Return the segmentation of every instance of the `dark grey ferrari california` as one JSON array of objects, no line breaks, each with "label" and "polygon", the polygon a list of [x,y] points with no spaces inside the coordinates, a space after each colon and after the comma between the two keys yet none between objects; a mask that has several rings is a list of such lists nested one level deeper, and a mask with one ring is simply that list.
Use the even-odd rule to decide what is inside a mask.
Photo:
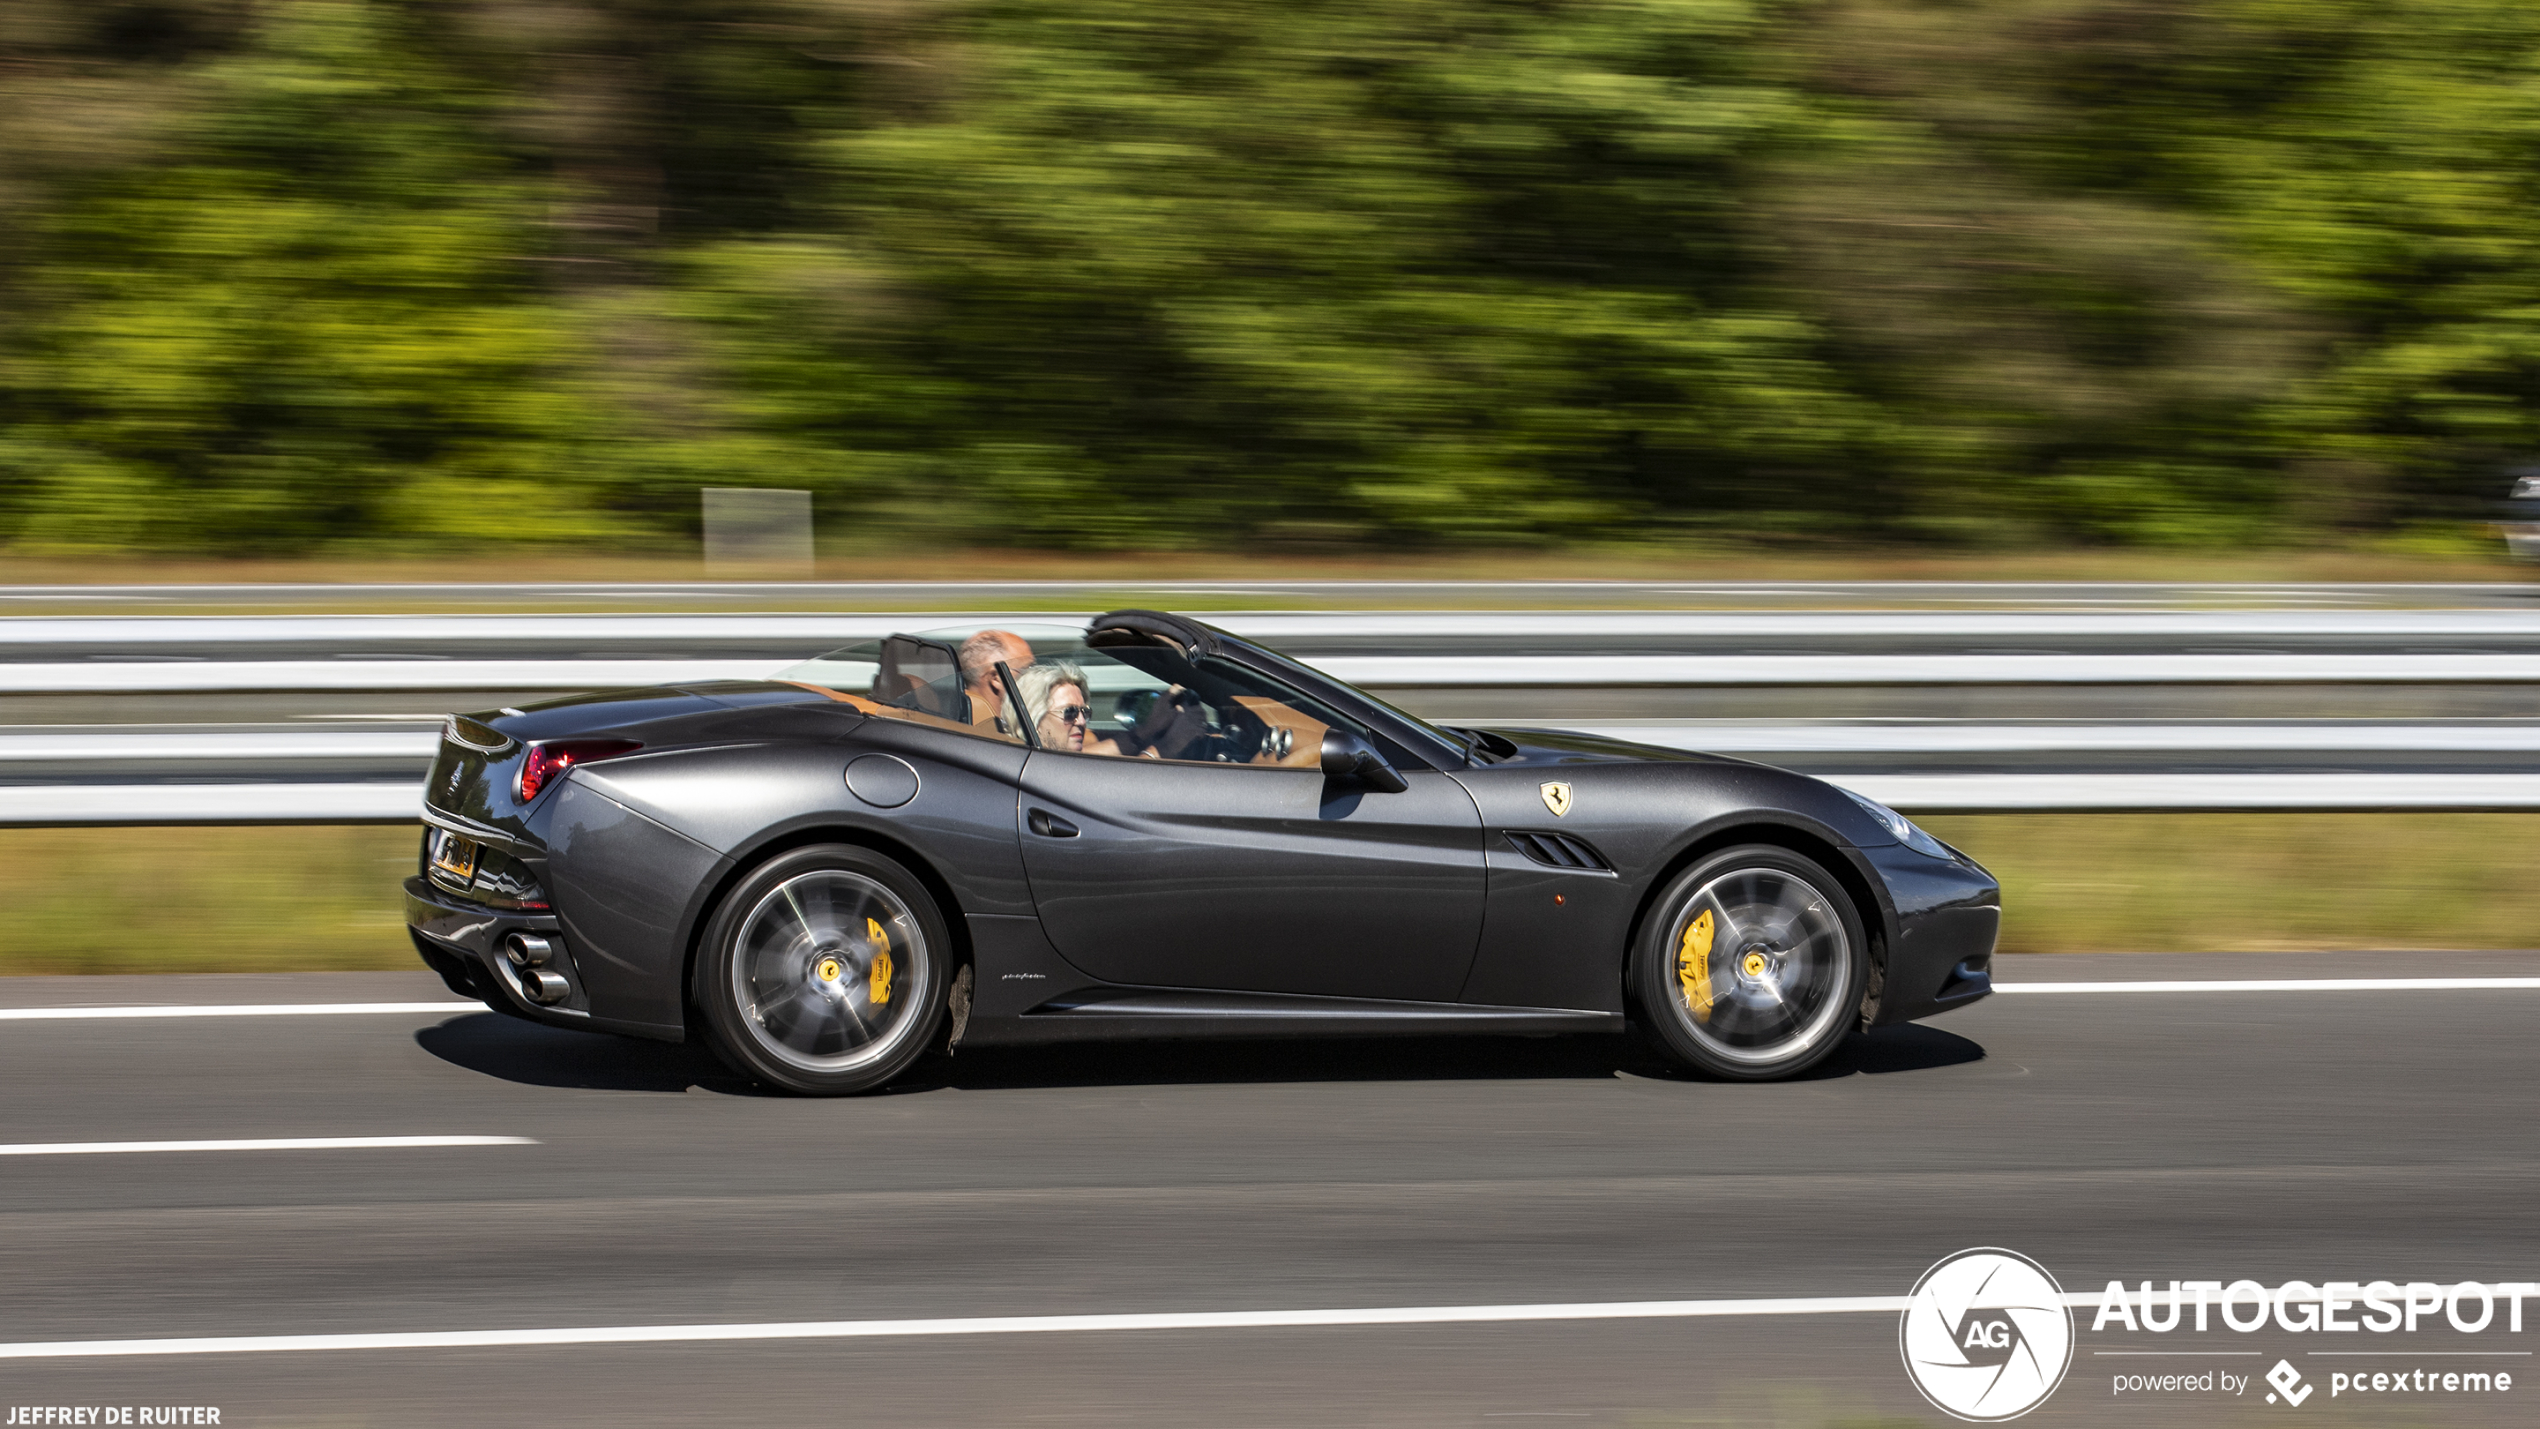
[{"label": "dark grey ferrari california", "polygon": [[738,1072],[797,1093],[840,1094],[882,1087],[931,1047],[1106,1038],[1640,1031],[1680,1065],[1737,1080],[1785,1077],[1817,1064],[1854,1029],[1922,1018],[1985,997],[2000,908],[1995,879],[1894,812],[1816,779],[1753,763],[1564,733],[1434,727],[1258,645],[1170,613],[1124,610],[1078,625],[923,631],[842,649],[758,681],[610,691],[450,719],[426,789],[420,869],[405,885],[409,928],[421,956],[459,993],[540,1023],[672,1040],[698,1035]]}]

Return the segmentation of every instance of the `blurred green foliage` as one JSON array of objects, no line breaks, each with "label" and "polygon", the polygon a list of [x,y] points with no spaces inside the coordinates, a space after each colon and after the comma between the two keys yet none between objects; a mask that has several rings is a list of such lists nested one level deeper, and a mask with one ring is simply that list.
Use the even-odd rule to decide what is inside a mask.
[{"label": "blurred green foliage", "polygon": [[2505,461],[2540,446],[2539,9],[2509,0],[349,0],[0,0],[0,541],[25,549],[289,553],[523,542],[642,547],[686,538],[700,484],[812,487],[825,539],[1160,547],[1343,542],[1517,543],[1714,532],[1985,545],[2044,541],[2179,545],[2310,541],[2483,513]]}]

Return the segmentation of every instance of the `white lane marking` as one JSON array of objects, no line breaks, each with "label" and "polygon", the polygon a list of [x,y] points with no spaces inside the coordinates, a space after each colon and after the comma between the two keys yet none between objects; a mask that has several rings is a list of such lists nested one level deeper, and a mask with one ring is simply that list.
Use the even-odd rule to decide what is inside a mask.
[{"label": "white lane marking", "polygon": [[37,1156],[188,1152],[285,1151],[458,1147],[541,1144],[534,1139],[509,1136],[456,1135],[452,1136],[390,1136],[323,1138],[295,1138],[0,1144],[0,1156]]},{"label": "white lane marking", "polygon": [[2403,978],[2240,980],[2194,980],[1996,984],[1994,990],[2001,993],[2111,993],[2192,992],[2320,992],[2498,990],[2540,989],[2540,977],[2490,977],[2486,978]]},{"label": "white lane marking", "polygon": [[959,1335],[1330,1327],[1872,1313],[1900,1313],[1908,1297],[1885,1296],[1175,1313],[1146,1313],[675,1325],[146,1339],[0,1344],[0,1359],[500,1347],[634,1343],[955,1336]]},{"label": "white lane marking", "polygon": [[200,1017],[354,1015],[451,1013],[486,1010],[482,1002],[443,1001],[419,1002],[197,1005],[64,1006],[60,1007],[0,1008],[0,1021]]},{"label": "white lane marking", "polygon": [[[1139,1313],[751,1323],[643,1325],[530,1329],[249,1336],[0,1343],[0,1360],[50,1358],[547,1346],[564,1345],[1197,1330],[1220,1330],[1901,1313],[1910,1301],[1907,1295],[1480,1305],[1309,1310]],[[2098,1306],[2099,1292],[2065,1292],[2062,1302],[2079,1310]]]}]

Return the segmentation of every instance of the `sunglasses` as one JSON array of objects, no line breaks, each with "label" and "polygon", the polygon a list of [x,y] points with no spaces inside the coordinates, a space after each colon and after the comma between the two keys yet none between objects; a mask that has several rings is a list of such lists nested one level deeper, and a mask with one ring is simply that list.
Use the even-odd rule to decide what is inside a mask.
[{"label": "sunglasses", "polygon": [[1089,721],[1090,707],[1082,704],[1055,707],[1051,712],[1054,717],[1065,723],[1081,723]]}]

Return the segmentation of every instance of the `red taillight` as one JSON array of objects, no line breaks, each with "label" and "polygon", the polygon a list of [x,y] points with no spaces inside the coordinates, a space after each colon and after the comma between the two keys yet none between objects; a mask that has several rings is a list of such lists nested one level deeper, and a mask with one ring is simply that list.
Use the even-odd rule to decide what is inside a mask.
[{"label": "red taillight", "polygon": [[533,800],[548,783],[571,767],[627,754],[643,748],[639,742],[624,740],[579,740],[532,744],[523,761],[516,785],[518,801],[524,804]]}]

